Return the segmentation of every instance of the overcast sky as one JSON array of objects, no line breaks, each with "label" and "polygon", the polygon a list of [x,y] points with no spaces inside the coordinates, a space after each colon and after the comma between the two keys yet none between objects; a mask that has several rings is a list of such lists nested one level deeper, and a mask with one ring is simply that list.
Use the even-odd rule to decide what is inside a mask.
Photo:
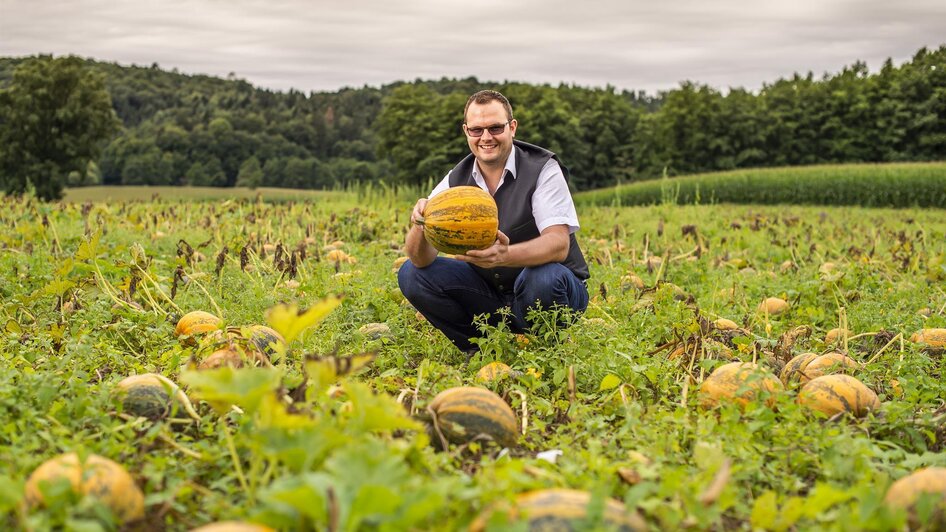
[{"label": "overcast sky", "polygon": [[221,76],[231,72],[257,86],[280,90],[333,91],[344,86],[379,85],[399,80],[476,76],[481,80],[601,86],[609,84],[620,89],[655,91],[671,89],[688,79],[723,89],[736,85],[752,89],[794,72],[835,72],[860,58],[875,72],[888,56],[900,64],[921,47],[936,48],[946,43],[946,0],[522,0],[332,0],[0,0],[0,55],[71,54],[124,64],[159,64],[162,68]]}]

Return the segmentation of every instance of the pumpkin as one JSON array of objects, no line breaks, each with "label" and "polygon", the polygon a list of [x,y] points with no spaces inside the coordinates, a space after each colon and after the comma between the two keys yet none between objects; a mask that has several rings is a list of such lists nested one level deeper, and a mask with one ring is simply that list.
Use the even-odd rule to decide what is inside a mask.
[{"label": "pumpkin", "polygon": [[825,344],[829,345],[844,339],[845,338],[849,338],[852,334],[851,330],[839,328],[835,328],[830,330],[826,333],[825,340]]},{"label": "pumpkin", "polygon": [[223,320],[212,314],[204,311],[192,311],[181,317],[176,326],[175,334],[183,344],[192,346],[196,344],[195,336],[218,330]]},{"label": "pumpkin", "polygon": [[730,331],[739,329],[739,325],[735,322],[731,320],[724,318],[719,318],[713,322],[714,327],[719,330]]},{"label": "pumpkin", "polygon": [[27,481],[25,488],[25,501],[30,508],[44,505],[43,486],[58,479],[66,479],[72,485],[72,490],[84,496],[94,497],[110,509],[121,522],[140,520],[144,515],[144,498],[143,494],[127,471],[120,465],[108,459],[92,454],[81,461],[76,453],[65,453],[46,461],[33,471]]},{"label": "pumpkin", "polygon": [[236,369],[244,367],[248,363],[252,365],[266,364],[268,361],[264,355],[254,350],[247,352],[243,351],[232,346],[221,349],[215,351],[210,355],[198,364],[198,370],[207,370],[216,369],[227,366]]},{"label": "pumpkin", "polygon": [[781,382],[773,375],[753,363],[743,362],[732,362],[716,368],[701,384],[699,390],[699,397],[700,405],[705,408],[713,408],[723,403],[734,402],[742,408],[763,392],[770,395],[766,400],[767,406],[772,406],[775,401],[774,393],[781,391],[783,387]]},{"label": "pumpkin", "polygon": [[251,333],[251,340],[257,347],[261,351],[266,355],[271,356],[276,353],[276,346],[286,346],[285,338],[281,334],[269,327],[262,325],[254,325],[250,327]]},{"label": "pumpkin", "polygon": [[450,254],[463,254],[470,250],[487,248],[496,242],[498,227],[498,210],[495,202],[490,194],[475,186],[455,186],[441,192],[429,199],[421,217],[416,219],[416,223],[423,226],[425,238],[438,251]]},{"label": "pumpkin", "polygon": [[[513,506],[507,514],[512,521],[524,521],[527,530],[537,531],[544,530],[566,531],[577,530],[588,517],[588,508],[592,501],[591,493],[579,490],[558,488],[532,491],[517,496]],[[648,530],[647,524],[639,514],[629,512],[622,503],[612,498],[606,498],[600,516],[600,524],[608,530],[627,532]],[[481,532],[486,530],[486,526],[496,508],[492,508],[483,512],[469,527],[470,532]]]},{"label": "pumpkin", "polygon": [[848,368],[857,368],[859,364],[851,358],[839,352],[832,352],[820,355],[813,353],[804,353],[793,358],[783,369],[779,377],[787,385],[794,381],[804,384],[815,378]]},{"label": "pumpkin", "polygon": [[153,420],[163,419],[170,413],[172,402],[168,387],[154,374],[133,375],[124,379],[117,384],[117,389],[122,397],[123,412],[138,417],[143,417]]},{"label": "pumpkin", "polygon": [[633,273],[629,273],[621,277],[620,282],[622,289],[626,291],[627,290],[632,287],[638,290],[642,290],[645,288],[645,284],[643,280],[637,275]]},{"label": "pumpkin", "polygon": [[514,376],[515,372],[505,363],[499,361],[495,361],[487,364],[480,368],[476,376],[476,380],[482,382],[489,382],[503,379],[508,376]]},{"label": "pumpkin", "polygon": [[946,328],[926,328],[918,331],[911,336],[910,340],[915,343],[925,344],[930,351],[939,352],[946,348]]},{"label": "pumpkin", "polygon": [[808,363],[799,376],[799,381],[803,384],[815,378],[847,369],[856,369],[859,365],[855,360],[842,353],[836,352],[830,352],[817,357]]},{"label": "pumpkin", "polygon": [[811,361],[818,358],[818,354],[809,352],[798,355],[792,358],[783,368],[780,374],[780,380],[786,385],[788,385],[795,381],[797,381],[800,375]]},{"label": "pumpkin", "polygon": [[276,532],[272,528],[262,525],[237,521],[223,521],[221,522],[211,523],[192,530],[191,532]]},{"label": "pumpkin", "polygon": [[339,249],[333,249],[326,255],[326,260],[330,262],[340,262],[353,263],[357,262],[355,258],[349,255],[343,251]]},{"label": "pumpkin", "polygon": [[397,273],[404,263],[410,259],[406,256],[401,256],[394,260],[392,268],[392,272]]},{"label": "pumpkin", "polygon": [[152,373],[128,376],[116,385],[116,391],[122,399],[123,411],[131,415],[156,420],[165,418],[171,411],[172,403],[172,397],[192,419],[201,420],[184,391],[175,383],[163,375]]},{"label": "pumpkin", "polygon": [[758,306],[758,312],[774,316],[783,313],[789,309],[789,303],[783,299],[776,297],[768,297]]},{"label": "pumpkin", "polygon": [[366,337],[369,340],[376,340],[393,339],[394,336],[389,326],[385,323],[369,323],[359,327],[359,333]]},{"label": "pumpkin", "polygon": [[[457,444],[467,443],[480,435],[487,435],[504,447],[510,447],[515,444],[518,437],[516,416],[507,403],[495,393],[485,388],[473,387],[455,387],[440,392],[431,402],[428,407],[436,416],[436,422],[445,438],[450,442]],[[434,429],[432,443],[436,446],[440,445],[439,437]]]},{"label": "pumpkin", "polygon": [[857,417],[864,417],[869,412],[880,407],[880,402],[876,394],[857,379],[851,376],[838,374],[821,376],[807,382],[802,388],[797,398],[799,404],[830,417],[843,412],[848,412]]},{"label": "pumpkin", "polygon": [[[923,496],[939,497],[939,508],[946,509],[946,467],[928,467],[919,470],[894,482],[888,489],[884,501],[889,507],[912,510],[917,501]],[[941,512],[938,519],[943,520],[944,516]],[[911,520],[916,519],[911,515]]]}]

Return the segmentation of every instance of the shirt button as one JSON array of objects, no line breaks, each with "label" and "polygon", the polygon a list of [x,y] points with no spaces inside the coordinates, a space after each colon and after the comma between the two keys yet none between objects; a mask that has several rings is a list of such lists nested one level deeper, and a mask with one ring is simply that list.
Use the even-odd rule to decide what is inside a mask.
[{"label": "shirt button", "polygon": [[501,278],[500,277],[500,274],[496,273],[495,275],[494,273],[494,278],[497,279]]},{"label": "shirt button", "polygon": [[501,292],[502,291],[504,290],[504,286],[503,285],[499,285],[498,288]]}]

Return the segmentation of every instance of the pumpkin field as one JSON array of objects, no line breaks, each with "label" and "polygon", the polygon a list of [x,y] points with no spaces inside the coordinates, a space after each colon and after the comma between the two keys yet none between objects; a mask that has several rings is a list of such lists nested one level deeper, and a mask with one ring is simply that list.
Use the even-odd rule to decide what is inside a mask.
[{"label": "pumpkin field", "polygon": [[4,197],[0,214],[0,526],[7,530],[811,530],[943,530],[946,526],[946,217],[941,210],[725,205],[580,206],[578,239],[590,267],[590,305],[581,316],[554,310],[532,313],[533,330],[516,335],[500,320],[481,321],[480,351],[469,360],[418,315],[398,291],[396,275],[415,191],[369,188],[269,202],[260,197],[52,203]]}]

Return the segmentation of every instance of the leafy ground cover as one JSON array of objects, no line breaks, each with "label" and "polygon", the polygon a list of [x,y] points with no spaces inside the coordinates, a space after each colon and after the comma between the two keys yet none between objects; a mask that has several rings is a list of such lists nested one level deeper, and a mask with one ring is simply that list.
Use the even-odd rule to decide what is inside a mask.
[{"label": "leafy ground cover", "polygon": [[[402,300],[394,273],[411,202],[392,194],[373,193],[275,204],[255,200],[68,203],[53,205],[4,199],[0,215],[0,321],[0,511],[4,528],[188,530],[213,520],[240,519],[288,530],[454,530],[466,528],[488,508],[501,508],[531,489],[562,487],[588,491],[594,504],[581,528],[603,528],[601,504],[609,496],[639,514],[652,529],[903,529],[911,515],[883,502],[891,482],[926,466],[946,466],[943,355],[909,339],[918,329],[946,327],[946,221],[941,211],[720,205],[582,208],[581,242],[591,267],[592,302],[583,317],[538,313],[532,333],[520,336],[484,322],[481,353],[468,362]],[[731,361],[755,362],[777,375],[792,355],[842,350],[858,363],[846,371],[875,391],[882,405],[865,417],[817,415],[796,403],[797,387],[713,408],[701,408],[701,384],[715,368]],[[80,497],[61,484],[46,485],[45,504],[28,506],[23,493],[30,473],[48,458],[70,451],[103,456],[123,465],[144,493],[145,519],[122,525],[93,497]],[[484,439],[435,451],[424,419],[427,406],[440,391],[459,385],[479,385],[495,390],[515,411],[523,434],[506,450]],[[287,334],[288,345],[256,368],[194,371],[215,347],[208,341],[187,346],[173,335],[178,318],[192,310],[209,311],[234,328],[267,323]],[[158,422],[127,415],[116,391],[119,380],[145,372],[157,372],[184,386],[200,421],[179,408]],[[475,381],[478,369],[495,360],[511,365],[514,374],[489,383]],[[932,528],[933,503],[928,498],[913,514],[914,523]],[[777,315],[757,310],[766,297],[783,298],[790,308]],[[503,511],[486,520],[496,530],[514,528]],[[851,332],[830,346],[825,334],[838,326]],[[718,317],[734,321],[738,329],[727,332],[711,325]]]}]

